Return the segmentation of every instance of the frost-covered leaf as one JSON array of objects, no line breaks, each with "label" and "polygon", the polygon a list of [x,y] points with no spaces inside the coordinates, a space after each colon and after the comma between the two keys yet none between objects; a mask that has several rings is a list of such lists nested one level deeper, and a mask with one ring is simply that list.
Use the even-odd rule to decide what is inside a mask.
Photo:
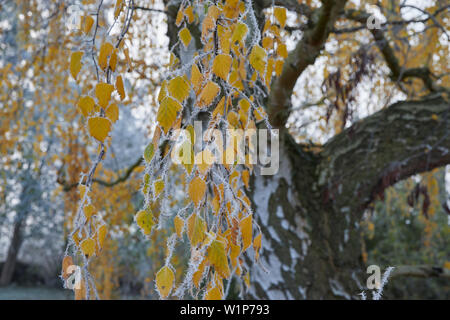
[{"label": "frost-covered leaf", "polygon": [[153,215],[149,209],[145,210],[141,210],[136,214],[135,219],[137,224],[145,235],[149,235],[151,232],[152,228],[154,224]]},{"label": "frost-covered leaf", "polygon": [[88,118],[88,127],[90,135],[96,139],[101,142],[105,142],[104,141],[108,135],[111,129],[111,122],[107,118],[99,117]]},{"label": "frost-covered leaf", "polygon": [[165,97],[162,101],[158,110],[157,119],[159,123],[164,130],[165,133],[167,133],[174,123],[177,117],[177,112],[182,109],[182,105],[176,100],[170,97]]},{"label": "frost-covered leaf", "polygon": [[185,27],[179,31],[178,36],[181,41],[183,44],[185,48],[187,48],[192,39],[192,37],[190,31]]},{"label": "frost-covered leaf", "polygon": [[243,218],[240,222],[240,227],[242,239],[242,244],[243,246],[242,251],[245,251],[252,243],[252,215],[248,215],[247,217]]},{"label": "frost-covered leaf", "polygon": [[189,95],[189,91],[190,89],[188,84],[184,76],[179,76],[169,81],[167,88],[170,95],[175,98],[180,102],[183,102]]},{"label": "frost-covered leaf", "polygon": [[109,105],[107,109],[106,108],[105,116],[113,123],[115,123],[119,118],[119,109],[117,105],[117,104],[112,103],[114,104]]},{"label": "frost-covered leaf", "polygon": [[101,68],[102,69],[106,69],[106,68],[108,65],[108,57],[110,56],[114,49],[114,47],[111,43],[107,42],[105,42],[101,45],[98,61],[98,63]]},{"label": "frost-covered leaf", "polygon": [[221,54],[216,56],[213,63],[212,70],[216,75],[226,81],[231,68],[232,59],[230,55],[226,54]]},{"label": "frost-covered leaf", "polygon": [[123,101],[125,98],[126,97],[124,87],[123,80],[121,75],[117,76],[115,84],[116,89],[119,94],[121,100]]},{"label": "frost-covered leaf", "polygon": [[274,15],[280,24],[281,28],[284,28],[286,23],[286,8],[276,6],[275,8],[274,6]]},{"label": "frost-covered leaf", "polygon": [[106,108],[111,98],[111,95],[114,90],[114,86],[110,84],[106,83],[99,83],[96,85],[95,92],[96,96],[98,100],[99,105],[103,108]]},{"label": "frost-covered leaf", "polygon": [[89,258],[94,254],[95,250],[95,242],[93,239],[89,238],[82,241],[80,246],[83,253],[87,258]]},{"label": "frost-covered leaf", "polygon": [[261,75],[264,74],[266,63],[266,58],[267,54],[265,50],[261,47],[259,45],[255,45],[252,49],[249,58],[250,63],[254,69],[260,73]]},{"label": "frost-covered leaf", "polygon": [[215,82],[211,81],[209,81],[206,85],[201,92],[199,96],[198,106],[201,107],[205,107],[210,105],[219,93],[220,92],[220,88]]},{"label": "frost-covered leaf", "polygon": [[189,184],[188,192],[191,199],[194,203],[197,208],[199,204],[203,199],[205,194],[206,188],[206,184],[204,180],[202,178],[198,177],[194,177]]},{"label": "frost-covered leaf", "polygon": [[195,213],[194,213],[188,218],[187,223],[187,234],[190,241],[192,247],[195,247],[205,239],[206,235],[206,224],[203,218],[202,218]]},{"label": "frost-covered leaf", "polygon": [[178,238],[182,238],[182,235],[184,227],[184,220],[180,217],[177,215],[174,219],[174,224],[176,233]]},{"label": "frost-covered leaf", "polygon": [[94,99],[88,96],[81,97],[78,103],[78,108],[84,117],[86,117],[91,113],[94,111],[95,102]]},{"label": "frost-covered leaf", "polygon": [[215,239],[210,245],[208,249],[208,259],[210,263],[220,275],[224,278],[229,278],[230,274],[230,271],[227,257],[225,239]]},{"label": "frost-covered leaf", "polygon": [[174,282],[175,278],[174,273],[170,267],[166,266],[163,266],[158,272],[156,276],[156,286],[159,293],[162,298],[166,298],[170,293],[172,289]]},{"label": "frost-covered leaf", "polygon": [[72,76],[76,81],[77,77],[77,76],[80,71],[82,66],[81,61],[82,55],[83,57],[83,52],[79,51],[72,53],[70,61],[70,71]]}]

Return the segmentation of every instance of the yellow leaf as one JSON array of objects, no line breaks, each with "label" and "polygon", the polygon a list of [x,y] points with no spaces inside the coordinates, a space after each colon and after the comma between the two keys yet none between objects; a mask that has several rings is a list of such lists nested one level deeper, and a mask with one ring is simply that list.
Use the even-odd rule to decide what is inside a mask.
[{"label": "yellow leaf", "polygon": [[187,48],[192,39],[192,37],[190,31],[185,27],[179,31],[178,36],[181,41],[183,44],[185,48]]},{"label": "yellow leaf", "polygon": [[108,65],[107,60],[108,58],[111,54],[114,48],[112,44],[108,42],[104,42],[101,46],[99,55],[98,62],[99,66],[104,70],[107,66]]},{"label": "yellow leaf", "polygon": [[263,48],[258,45],[255,45],[252,49],[249,58],[250,63],[254,69],[260,73],[260,75],[264,74],[264,72],[266,64],[266,52]]},{"label": "yellow leaf", "polygon": [[220,87],[215,83],[211,81],[209,81],[200,93],[198,105],[201,108],[207,106],[209,106],[220,92]]},{"label": "yellow leaf", "polygon": [[244,281],[248,289],[249,287],[250,289],[250,273],[247,271],[246,275],[244,277]]},{"label": "yellow leaf", "polygon": [[158,179],[160,180],[155,181],[154,186],[154,196],[157,197],[164,189],[164,185],[165,187],[164,181],[162,179]]},{"label": "yellow leaf", "polygon": [[191,71],[191,82],[196,93],[200,90],[202,84],[203,78],[203,77],[196,64],[193,64]]},{"label": "yellow leaf", "polygon": [[176,98],[179,102],[183,102],[189,95],[189,86],[187,82],[183,76],[179,76],[169,81],[169,82],[167,87],[168,91],[172,97]]},{"label": "yellow leaf", "polygon": [[207,291],[207,292],[205,296],[205,300],[222,300],[222,295],[218,287],[214,287]]},{"label": "yellow leaf", "polygon": [[133,70],[132,69],[132,63],[131,59],[129,55],[129,51],[127,47],[126,49],[125,47],[124,52],[128,66],[129,66],[129,71]]},{"label": "yellow leaf", "polygon": [[226,81],[231,68],[232,59],[230,55],[226,54],[220,54],[215,57],[212,68],[212,70],[216,75]]},{"label": "yellow leaf", "polygon": [[82,241],[80,246],[83,253],[87,258],[89,258],[94,254],[95,248],[95,243],[93,239],[89,238]]},{"label": "yellow leaf", "polygon": [[180,217],[177,215],[174,219],[174,223],[176,234],[177,232],[177,237],[179,238],[183,237],[182,236],[184,225],[184,220]]},{"label": "yellow leaf", "polygon": [[184,15],[188,18],[188,23],[190,23],[191,24],[194,20],[194,15],[193,8],[192,6],[188,6],[184,11]]},{"label": "yellow leaf", "polygon": [[200,281],[202,278],[203,273],[206,265],[206,259],[204,259],[199,266],[196,272],[194,273],[193,278],[194,285],[199,289]]},{"label": "yellow leaf", "polygon": [[220,24],[218,27],[218,32],[220,48],[222,53],[225,54],[229,54],[231,43],[232,33],[231,29],[222,27]]},{"label": "yellow leaf", "polygon": [[241,220],[240,223],[241,234],[242,240],[242,244],[243,246],[242,251],[245,251],[252,243],[252,216],[251,214]]},{"label": "yellow leaf", "polygon": [[104,142],[104,141],[108,135],[111,129],[111,123],[108,119],[100,117],[94,117],[88,119],[88,127],[90,135],[99,141]]},{"label": "yellow leaf", "polygon": [[110,120],[107,119],[102,117],[94,117],[88,119],[88,127],[90,135],[99,141],[103,142],[105,140],[109,133],[111,129],[111,124]]},{"label": "yellow leaf", "polygon": [[82,55],[83,57],[83,52],[79,51],[72,53],[70,61],[70,71],[72,76],[76,81],[77,76],[80,71],[82,66],[81,61]]},{"label": "yellow leaf", "polygon": [[275,8],[274,6],[274,15],[280,24],[281,28],[284,28],[286,21],[286,8],[276,6]]},{"label": "yellow leaf", "polygon": [[149,143],[144,151],[144,158],[147,163],[150,163],[153,157],[154,153],[154,147],[153,143]]},{"label": "yellow leaf", "polygon": [[277,76],[280,76],[281,75],[284,64],[284,61],[282,60],[276,60],[275,63],[275,72]]},{"label": "yellow leaf", "polygon": [[119,94],[121,100],[123,101],[125,98],[125,94],[123,80],[121,75],[117,76],[115,84],[116,89]]},{"label": "yellow leaf", "polygon": [[106,224],[104,224],[100,226],[98,230],[98,242],[100,249],[103,248],[104,241],[106,237],[107,232],[107,228]]},{"label": "yellow leaf", "polygon": [[194,203],[197,208],[199,204],[203,198],[205,194],[206,188],[206,184],[204,180],[199,177],[194,177],[189,184],[188,192],[191,199]]},{"label": "yellow leaf", "polygon": [[248,32],[248,28],[246,24],[241,22],[239,22],[237,23],[232,36],[232,41],[233,45],[237,40],[237,42],[241,42],[246,39],[245,38]]},{"label": "yellow leaf", "polygon": [[94,19],[89,15],[88,14],[85,18],[84,29],[84,33],[87,34],[88,34],[92,27],[94,22]]},{"label": "yellow leaf", "polygon": [[112,123],[115,123],[119,118],[119,109],[117,105],[118,104],[111,104],[106,110],[105,114],[107,118],[111,120]]},{"label": "yellow leaf", "polygon": [[249,188],[249,172],[248,170],[244,170],[243,172],[242,170],[242,179],[247,189]]},{"label": "yellow leaf", "polygon": [[176,100],[170,97],[165,97],[160,104],[160,106],[157,115],[157,119],[162,128],[163,128],[165,133],[167,133],[175,121],[177,117],[177,112],[182,109],[182,105]]},{"label": "yellow leaf", "polygon": [[278,56],[279,56],[283,58],[287,58],[288,54],[287,48],[285,44],[278,44],[277,51]]},{"label": "yellow leaf", "polygon": [[187,223],[187,234],[190,241],[192,247],[195,247],[205,239],[206,235],[206,224],[204,220],[195,213],[194,213],[188,218]]},{"label": "yellow leaf", "polygon": [[267,115],[263,109],[261,108],[263,107],[259,107],[255,110],[254,111],[254,115],[257,121],[261,121],[267,117]]},{"label": "yellow leaf", "polygon": [[[267,87],[270,88],[270,84],[272,79],[274,67],[274,59],[272,58],[271,57],[268,61],[267,67],[266,70],[265,82]],[[287,55],[287,50],[286,53]]]},{"label": "yellow leaf", "polygon": [[114,18],[117,19],[120,13],[122,8],[123,0],[117,0],[116,3],[114,13]]},{"label": "yellow leaf", "polygon": [[226,247],[224,241],[225,240],[221,241],[217,239],[210,244],[208,251],[208,259],[210,264],[214,266],[216,272],[217,272],[224,278],[229,278],[230,274],[230,271],[227,258]]},{"label": "yellow leaf", "polygon": [[90,204],[88,205],[87,205],[83,208],[84,214],[87,220],[89,220],[96,211],[95,207],[91,204]]},{"label": "yellow leaf", "polygon": [[231,243],[230,257],[230,261],[231,261],[232,268],[235,268],[237,264],[237,259],[240,253],[240,246],[235,244]]},{"label": "yellow leaf", "polygon": [[85,118],[86,117],[90,114],[90,113],[94,111],[95,102],[94,99],[88,96],[84,96],[79,100],[78,105],[79,110]]},{"label": "yellow leaf", "polygon": [[111,98],[111,95],[114,90],[114,86],[110,84],[104,83],[99,83],[96,85],[95,92],[96,96],[98,100],[99,104],[102,108],[106,108]]},{"label": "yellow leaf", "polygon": [[115,72],[118,58],[117,55],[118,50],[116,49],[114,49],[113,53],[112,53],[109,61],[109,65],[112,71]]},{"label": "yellow leaf", "polygon": [[230,111],[227,116],[227,120],[233,127],[237,128],[239,125],[239,118],[238,114],[234,111]]},{"label": "yellow leaf", "polygon": [[162,298],[166,298],[168,296],[172,289],[175,278],[174,274],[170,267],[166,266],[165,266],[160,269],[156,275],[156,283],[157,289]]},{"label": "yellow leaf", "polygon": [[223,116],[225,112],[225,97],[222,97],[220,101],[218,103],[212,114],[212,116],[213,118],[219,115]]},{"label": "yellow leaf", "polygon": [[85,232],[83,231],[79,232],[81,231],[77,231],[73,234],[72,239],[76,244],[78,246],[80,243],[83,238],[84,240],[85,234]]},{"label": "yellow leaf", "polygon": [[136,222],[137,224],[141,229],[145,235],[150,235],[152,227],[153,227],[154,223],[153,219],[153,215],[150,210],[146,209],[148,210],[142,210],[137,213],[135,217]]},{"label": "yellow leaf", "polygon": [[202,27],[201,40],[202,38],[203,42],[206,42],[207,37],[209,36],[212,31],[214,31],[215,27],[215,22],[214,18],[208,15],[204,18],[204,19],[202,23]]},{"label": "yellow leaf", "polygon": [[444,264],[444,268],[447,269],[449,269],[450,271],[450,261],[446,261]]},{"label": "yellow leaf", "polygon": [[181,5],[178,10],[175,22],[175,23],[178,28],[181,24],[183,20],[184,16],[184,9],[182,5]]},{"label": "yellow leaf", "polygon": [[207,15],[211,17],[216,21],[219,16],[221,11],[217,6],[213,5],[211,6],[209,6],[208,10]]},{"label": "yellow leaf", "polygon": [[157,98],[159,103],[168,95],[168,91],[167,87],[168,81],[166,80],[164,80],[161,85],[160,90],[158,94],[158,98]]},{"label": "yellow leaf", "polygon": [[272,48],[273,46],[273,38],[269,37],[264,37],[262,41],[263,48],[268,49],[268,50]]},{"label": "yellow leaf", "polygon": [[192,170],[194,165],[194,152],[192,144],[190,141],[184,141],[180,147],[178,157],[179,160],[189,174]]}]

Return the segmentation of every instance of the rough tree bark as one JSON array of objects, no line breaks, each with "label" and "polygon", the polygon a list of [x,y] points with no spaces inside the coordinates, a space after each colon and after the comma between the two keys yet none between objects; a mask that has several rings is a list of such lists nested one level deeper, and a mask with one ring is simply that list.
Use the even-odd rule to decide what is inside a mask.
[{"label": "rough tree bark", "polygon": [[23,243],[23,225],[25,224],[27,216],[29,211],[30,205],[28,194],[34,191],[34,187],[32,186],[34,182],[32,179],[29,184],[24,186],[24,188],[20,196],[20,202],[16,209],[17,213],[15,218],[13,231],[10,243],[8,249],[6,259],[2,268],[0,278],[0,286],[5,286],[9,285],[12,281],[13,276],[16,266],[20,249]]},{"label": "rough tree bark", "polygon": [[22,219],[20,219],[14,223],[13,234],[11,240],[8,250],[5,262],[1,271],[0,280],[0,286],[6,286],[10,284],[13,276],[17,261],[18,254],[22,243],[22,236],[21,232],[22,226]]},{"label": "rough tree bark", "polygon": [[280,145],[280,172],[275,176],[254,176],[252,186],[255,215],[264,232],[261,256],[261,266],[256,265],[253,271],[251,297],[277,299],[288,299],[357,298],[362,288],[364,268],[363,263],[359,223],[365,209],[376,197],[381,196],[385,188],[404,178],[450,163],[450,104],[442,98],[431,98],[423,101],[397,103],[357,123],[332,139],[317,154],[303,149],[301,145],[296,144],[287,133],[283,133],[283,141]]}]

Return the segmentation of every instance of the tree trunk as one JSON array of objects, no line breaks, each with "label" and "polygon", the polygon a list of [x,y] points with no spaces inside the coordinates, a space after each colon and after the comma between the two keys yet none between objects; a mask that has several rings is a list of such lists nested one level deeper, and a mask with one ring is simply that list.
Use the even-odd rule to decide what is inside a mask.
[{"label": "tree trunk", "polygon": [[275,176],[254,176],[252,183],[252,197],[256,219],[263,233],[260,262],[255,264],[250,274],[251,280],[250,298],[265,299],[330,299],[343,298],[348,299],[357,298],[361,290],[358,279],[362,270],[361,241],[358,225],[350,212],[334,212],[332,208],[327,206],[321,195],[323,194],[318,186],[318,178],[317,165],[320,159],[311,153],[302,151],[300,146],[295,143],[289,135],[285,134],[280,142],[280,170]]},{"label": "tree trunk", "polygon": [[11,283],[16,264],[18,255],[22,242],[22,236],[21,231],[22,223],[23,219],[18,219],[15,223],[12,238],[8,250],[6,259],[4,264],[2,270],[0,278],[0,286],[6,286]]}]

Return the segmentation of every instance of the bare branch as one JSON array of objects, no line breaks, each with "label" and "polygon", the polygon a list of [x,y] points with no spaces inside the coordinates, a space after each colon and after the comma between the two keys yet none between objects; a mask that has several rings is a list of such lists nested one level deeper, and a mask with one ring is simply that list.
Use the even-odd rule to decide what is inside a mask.
[{"label": "bare branch", "polygon": [[450,279],[450,270],[443,267],[437,266],[424,265],[412,266],[402,265],[404,266],[397,266],[392,273],[391,278],[402,277],[410,277],[431,278],[443,278]]},{"label": "bare branch", "polygon": [[133,9],[135,10],[139,10],[151,12],[156,12],[161,13],[168,14],[168,11],[163,10],[159,9],[150,8],[139,6],[134,6]]},{"label": "bare branch", "polygon": [[333,138],[325,144],[321,155],[323,160],[319,166],[321,174],[319,184],[323,189],[323,200],[339,210],[345,208],[359,213],[378,197],[382,198],[386,188],[401,180],[416,174],[449,164],[450,160],[450,103],[440,95],[418,101],[405,101],[394,104],[358,122]]},{"label": "bare branch", "polygon": [[[112,187],[120,183],[124,182],[130,177],[134,170],[138,168],[141,164],[143,162],[143,158],[141,157],[129,167],[127,169],[124,174],[120,176],[116,179],[112,181],[106,181],[99,179],[95,179],[97,178],[92,179],[92,183],[97,183],[106,187]],[[62,179],[59,177],[57,181],[59,184],[63,185],[63,189],[66,193],[79,185],[78,183],[68,184]]]},{"label": "bare branch", "polygon": [[313,64],[323,48],[325,42],[346,2],[346,0],[340,0],[334,1],[328,0],[324,0],[321,8],[314,12],[311,21],[312,27],[304,32],[303,38],[297,44],[294,50],[289,53],[283,68],[282,74],[273,81],[267,107],[270,121],[273,126],[280,129],[284,127],[290,112],[291,106],[291,97],[296,81],[301,74],[309,65]]},{"label": "bare branch", "polygon": [[[431,92],[437,92],[448,91],[449,89],[437,85],[433,79],[433,76],[428,67],[423,67],[404,69],[400,64],[393,49],[390,45],[388,40],[385,37],[384,32],[380,29],[375,28],[370,30],[376,42],[376,44],[381,52],[387,64],[391,71],[391,78],[395,81],[403,81],[409,78],[418,78],[422,80],[426,88]],[[359,22],[365,26],[366,26],[367,20],[370,16],[370,14],[366,12],[357,10],[349,10],[344,13],[346,18]]]}]

